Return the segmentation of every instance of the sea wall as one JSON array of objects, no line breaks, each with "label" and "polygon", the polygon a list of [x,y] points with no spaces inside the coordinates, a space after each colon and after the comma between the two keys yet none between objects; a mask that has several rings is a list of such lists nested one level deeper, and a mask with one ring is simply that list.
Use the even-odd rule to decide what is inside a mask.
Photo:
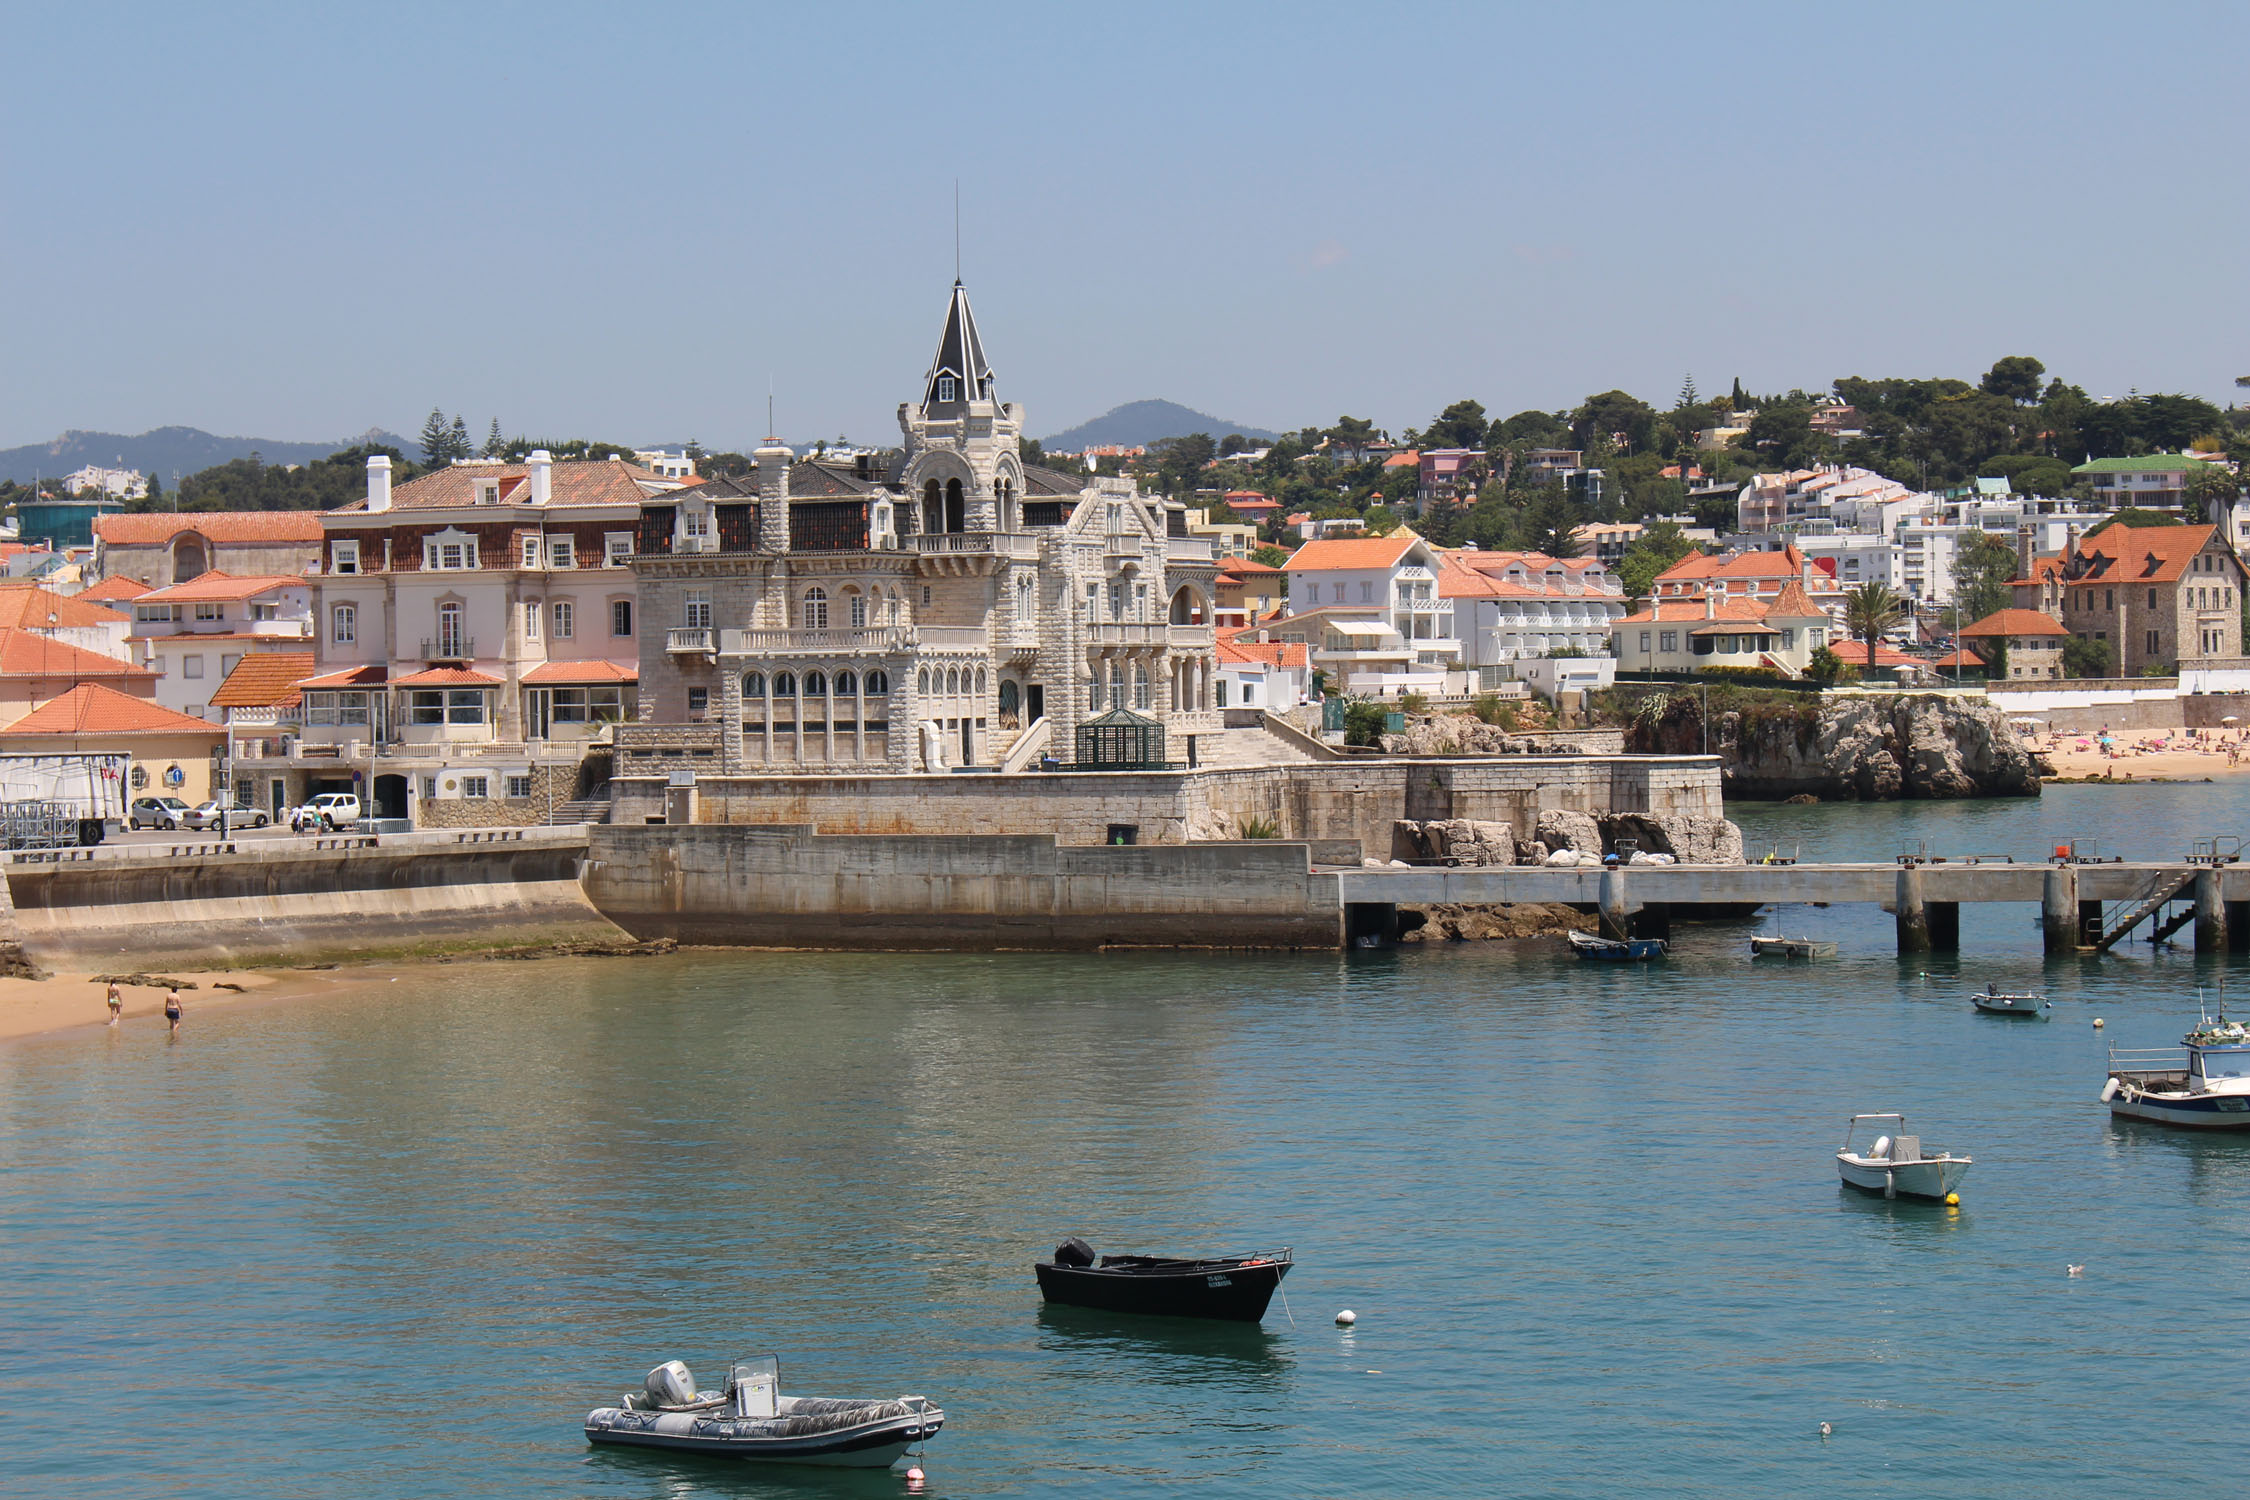
[{"label": "sea wall", "polygon": [[1342,939],[1336,874],[1312,869],[1307,845],[1262,841],[1185,846],[1069,847],[1049,835],[831,835],[803,827],[605,825],[591,829],[584,888],[601,911],[635,936],[702,944],[840,949],[1095,949],[1120,946],[1334,948]]},{"label": "sea wall", "polygon": [[1533,826],[1542,811],[1649,813],[1714,818],[1723,815],[1717,758],[1702,756],[1509,756],[1460,760],[1355,759],[1331,763],[1196,771],[825,777],[700,777],[694,785],[691,817],[677,816],[687,799],[657,777],[619,777],[613,781],[612,826],[640,825],[667,816],[700,824],[816,826],[825,834],[914,835],[973,833],[1051,838],[1064,845],[1110,844],[1120,828],[1139,846],[1237,838],[1254,819],[1285,840],[1357,840],[1370,855],[1387,856],[1396,819],[1467,818]]},{"label": "sea wall", "polygon": [[501,833],[390,835],[371,848],[355,840],[251,841],[178,854],[160,846],[67,852],[63,858],[17,855],[5,872],[24,952],[49,970],[176,967],[233,967],[355,961],[545,942],[619,938],[623,934],[588,901],[577,879],[587,840],[583,828]]}]

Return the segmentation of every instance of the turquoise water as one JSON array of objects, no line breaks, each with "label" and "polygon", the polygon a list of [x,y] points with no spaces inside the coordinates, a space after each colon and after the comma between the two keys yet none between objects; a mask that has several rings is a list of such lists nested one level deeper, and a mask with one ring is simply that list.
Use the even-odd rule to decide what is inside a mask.
[{"label": "turquoise water", "polygon": [[[2096,1105],[2105,1036],[2127,1046],[2175,1041],[2215,963],[2146,949],[2046,968],[2059,1016],[2046,1026],[1973,1016],[1964,989],[2041,968],[2030,910],[1972,915],[1959,959],[1897,959],[1887,917],[1840,908],[1787,914],[1844,942],[1834,964],[1767,968],[1740,957],[1751,923],[1680,928],[1675,961],[1643,972],[1572,963],[1549,944],[1432,945],[1350,957],[712,955],[425,968],[374,989],[291,1005],[194,1014],[176,1044],[145,1020],[0,1050],[0,1361],[10,1490],[111,1495],[876,1496],[903,1493],[899,1475],[763,1471],[585,1448],[576,1422],[672,1354],[713,1375],[727,1355],[773,1348],[798,1393],[933,1396],[950,1418],[926,1459],[933,1495],[2017,1495],[2212,1483],[2240,1451],[2233,1367],[2250,1328],[2250,1144],[2116,1124]],[[1261,1330],[1127,1323],[1041,1312],[1029,1262],[1072,1231],[1107,1249],[1295,1246],[1300,1264]],[[2230,788],[2105,788],[1973,807],[1742,809],[1754,845],[1778,837],[1864,858],[1898,835],[2036,851],[2051,826],[2101,824],[2159,854],[2206,810],[2250,811]],[[1925,1137],[1977,1156],[1959,1212],[1843,1195],[1830,1158],[1848,1112],[1902,1108]]]}]

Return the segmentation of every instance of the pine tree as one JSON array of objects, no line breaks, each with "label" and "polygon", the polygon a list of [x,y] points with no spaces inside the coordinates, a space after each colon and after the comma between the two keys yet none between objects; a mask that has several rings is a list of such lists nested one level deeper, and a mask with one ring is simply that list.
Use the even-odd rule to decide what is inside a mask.
[{"label": "pine tree", "polygon": [[1691,373],[1685,377],[1676,405],[1679,409],[1698,405],[1700,397]]},{"label": "pine tree", "polygon": [[450,457],[456,459],[472,457],[476,451],[471,440],[464,420],[458,412],[454,417],[449,431],[450,449]]},{"label": "pine tree", "polygon": [[503,456],[505,444],[500,425],[495,416],[491,421],[486,441],[481,455],[488,458],[498,458]]},{"label": "pine tree", "polygon": [[432,469],[442,468],[451,460],[451,436],[441,410],[434,406],[420,431],[419,444],[424,454],[424,462]]}]

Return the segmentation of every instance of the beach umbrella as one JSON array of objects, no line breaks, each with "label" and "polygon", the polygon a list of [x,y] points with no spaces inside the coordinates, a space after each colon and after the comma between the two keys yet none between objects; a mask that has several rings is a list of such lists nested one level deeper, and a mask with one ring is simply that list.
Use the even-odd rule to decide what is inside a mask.
[{"label": "beach umbrella", "polygon": [[2222,716],[2220,722],[2223,724],[2232,724],[2241,722],[2240,716],[2232,715]]}]

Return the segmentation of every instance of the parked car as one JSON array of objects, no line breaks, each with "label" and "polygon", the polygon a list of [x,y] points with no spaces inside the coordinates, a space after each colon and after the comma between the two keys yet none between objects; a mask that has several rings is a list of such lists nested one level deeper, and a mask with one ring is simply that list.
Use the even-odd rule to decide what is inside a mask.
[{"label": "parked car", "polygon": [[132,801],[127,818],[127,827],[134,830],[145,828],[176,831],[188,826],[194,810],[178,797],[143,796]]},{"label": "parked car", "polygon": [[[305,823],[317,825],[325,819],[328,825],[337,828],[352,827],[361,817],[361,806],[357,795],[331,792],[317,795],[298,809]],[[292,818],[293,827],[298,820]]]},{"label": "parked car", "polygon": [[[269,815],[263,811],[238,801],[226,809],[226,819],[229,828],[248,827],[266,827],[270,821]],[[209,800],[191,809],[185,818],[186,826],[197,829],[216,829],[220,825],[222,804],[216,800]]]}]

